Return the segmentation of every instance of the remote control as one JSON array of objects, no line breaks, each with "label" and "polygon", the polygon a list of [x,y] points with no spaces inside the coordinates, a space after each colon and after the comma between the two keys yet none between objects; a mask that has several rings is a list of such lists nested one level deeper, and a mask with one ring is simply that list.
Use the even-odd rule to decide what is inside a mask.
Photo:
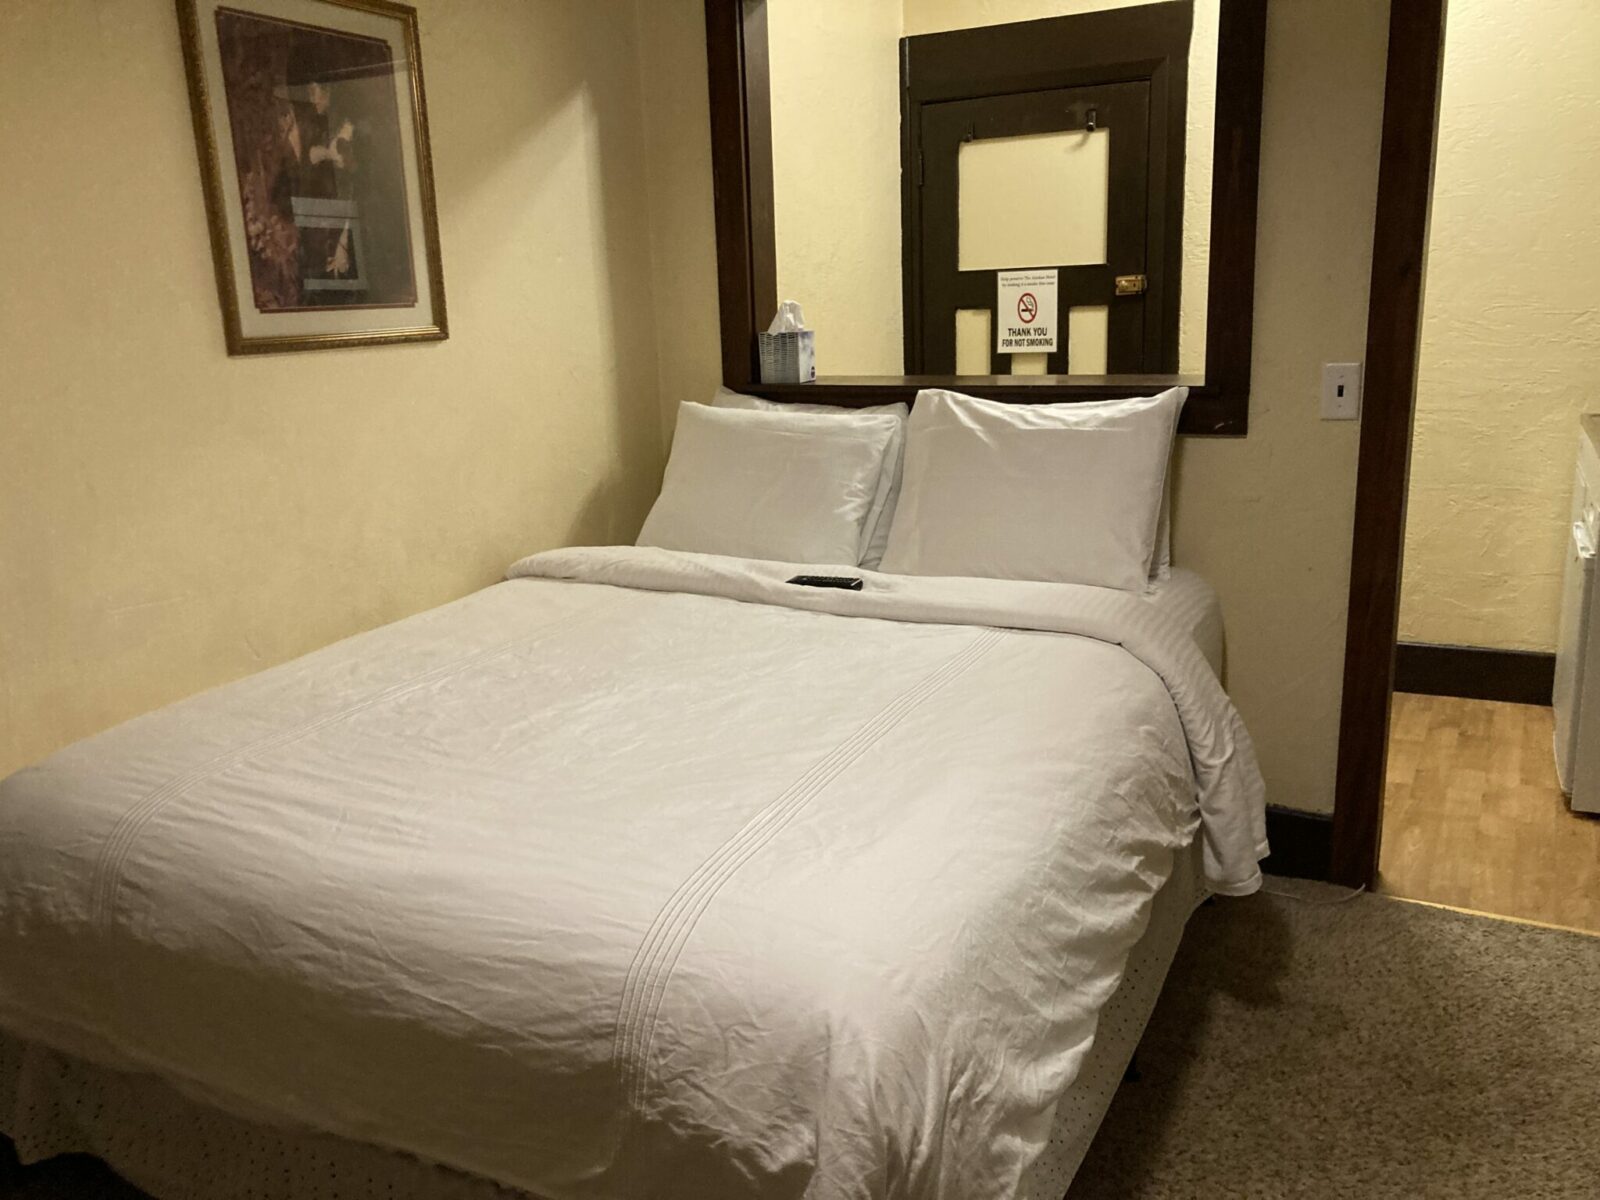
[{"label": "remote control", "polygon": [[863,579],[856,577],[809,575],[799,575],[787,580],[791,584],[813,587],[832,588],[857,591],[863,588]]}]

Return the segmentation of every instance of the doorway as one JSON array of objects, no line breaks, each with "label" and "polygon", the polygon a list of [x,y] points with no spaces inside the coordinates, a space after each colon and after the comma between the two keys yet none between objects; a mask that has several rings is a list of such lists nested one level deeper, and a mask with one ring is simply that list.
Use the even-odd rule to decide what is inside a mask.
[{"label": "doorway", "polygon": [[[1375,252],[1367,411],[1363,418],[1334,862],[1339,878],[1417,900],[1600,933],[1600,817],[1584,816],[1583,788],[1572,800],[1574,746],[1591,726],[1600,744],[1600,691],[1586,721],[1578,717],[1587,606],[1582,536],[1593,515],[1576,472],[1584,437],[1579,418],[1596,400],[1585,390],[1600,344],[1591,296],[1600,278],[1600,241],[1589,214],[1600,141],[1581,116],[1600,100],[1591,60],[1600,47],[1600,16],[1580,0],[1556,0],[1532,18],[1475,0],[1453,0],[1447,29],[1438,0],[1395,0],[1395,23],[1412,62],[1397,73],[1393,44],[1385,129],[1385,174],[1397,178],[1390,142],[1408,136],[1413,154],[1439,148],[1427,189],[1389,187],[1387,204],[1407,206],[1420,244],[1415,296],[1383,297],[1384,247]],[[1385,236],[1385,186],[1380,182],[1379,241]]]}]

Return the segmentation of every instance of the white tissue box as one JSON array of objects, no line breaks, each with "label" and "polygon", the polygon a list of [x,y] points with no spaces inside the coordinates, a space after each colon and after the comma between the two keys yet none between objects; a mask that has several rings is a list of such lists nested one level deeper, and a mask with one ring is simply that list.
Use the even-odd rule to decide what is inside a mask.
[{"label": "white tissue box", "polygon": [[813,383],[816,377],[814,339],[814,330],[757,334],[758,341],[761,383]]}]

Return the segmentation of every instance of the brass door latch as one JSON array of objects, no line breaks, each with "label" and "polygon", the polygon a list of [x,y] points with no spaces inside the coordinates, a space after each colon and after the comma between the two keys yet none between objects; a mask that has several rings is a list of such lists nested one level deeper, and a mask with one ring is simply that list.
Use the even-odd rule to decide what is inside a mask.
[{"label": "brass door latch", "polygon": [[1115,295],[1120,296],[1142,295],[1147,289],[1147,280],[1145,274],[1134,274],[1132,275],[1123,275],[1115,277]]}]

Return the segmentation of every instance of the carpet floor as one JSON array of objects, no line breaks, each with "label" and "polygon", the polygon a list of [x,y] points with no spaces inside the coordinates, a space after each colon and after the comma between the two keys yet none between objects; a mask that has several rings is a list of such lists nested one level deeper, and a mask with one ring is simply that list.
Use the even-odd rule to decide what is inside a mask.
[{"label": "carpet floor", "polygon": [[[1333,904],[1344,893],[1321,885],[1272,880],[1268,886],[1297,894],[1217,902],[1196,912],[1137,1058],[1137,1077],[1122,1086],[1067,1200],[1587,1200],[1600,1195],[1600,938],[1473,917],[1371,895]],[[0,1186],[0,1197],[33,1200],[130,1195],[89,1160],[59,1160],[30,1167]]]},{"label": "carpet floor", "polygon": [[1273,879],[1268,886],[1303,897],[1260,896],[1208,905],[1196,913],[1137,1056],[1138,1079],[1124,1084],[1069,1194],[1069,1200],[1210,1200],[1354,1200],[1562,1200],[1600,1197],[1600,938],[1487,919],[1369,895],[1333,904],[1344,892],[1325,886]]}]

